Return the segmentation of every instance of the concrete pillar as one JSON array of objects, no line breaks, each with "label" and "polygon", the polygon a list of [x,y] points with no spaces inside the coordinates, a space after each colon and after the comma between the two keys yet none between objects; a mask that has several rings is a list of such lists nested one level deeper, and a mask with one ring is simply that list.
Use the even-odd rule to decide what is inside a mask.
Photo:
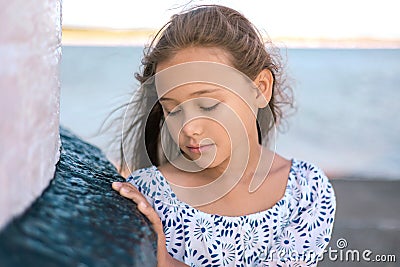
[{"label": "concrete pillar", "polygon": [[59,64],[61,56],[61,0],[42,0],[36,1],[14,0],[0,0],[0,229],[13,217],[25,210],[42,192],[52,178],[59,155],[60,140],[59,135],[59,95],[60,91],[59,76]]}]

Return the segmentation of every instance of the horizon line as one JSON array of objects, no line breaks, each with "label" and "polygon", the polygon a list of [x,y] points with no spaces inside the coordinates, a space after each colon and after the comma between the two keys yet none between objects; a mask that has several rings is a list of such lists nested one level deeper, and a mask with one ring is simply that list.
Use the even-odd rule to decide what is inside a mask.
[{"label": "horizon line", "polygon": [[[149,28],[117,29],[98,27],[88,27],[62,26],[62,45],[79,46],[88,46],[92,45],[97,46],[143,46],[149,43],[154,35],[159,31],[157,29]],[[296,48],[350,48],[361,49],[365,48],[378,49],[400,49],[400,38],[382,38],[360,37],[352,37],[348,38],[340,37],[311,37],[289,36],[262,36],[265,41],[271,40],[274,45],[279,47]]]}]

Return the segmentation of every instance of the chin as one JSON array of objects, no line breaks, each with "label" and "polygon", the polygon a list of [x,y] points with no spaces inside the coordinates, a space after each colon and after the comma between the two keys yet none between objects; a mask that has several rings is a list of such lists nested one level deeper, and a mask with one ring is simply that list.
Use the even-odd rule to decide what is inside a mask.
[{"label": "chin", "polygon": [[213,167],[213,162],[209,163],[211,162],[204,160],[197,160],[193,159],[193,161],[196,165],[202,169],[214,168]]},{"label": "chin", "polygon": [[196,161],[196,164],[200,167],[206,169],[210,169],[218,167],[222,165],[227,160],[222,160],[214,159],[210,164],[210,160],[206,161],[207,160],[200,161]]}]

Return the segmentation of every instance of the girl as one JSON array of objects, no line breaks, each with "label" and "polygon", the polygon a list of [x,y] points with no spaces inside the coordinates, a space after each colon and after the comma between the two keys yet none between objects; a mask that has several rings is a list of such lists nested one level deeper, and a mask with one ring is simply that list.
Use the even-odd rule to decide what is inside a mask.
[{"label": "girl", "polygon": [[129,176],[126,183],[113,183],[113,188],[121,194],[137,203],[140,211],[151,221],[158,236],[157,258],[159,266],[314,266],[322,255],[331,237],[335,211],[335,201],[334,192],[328,179],[320,169],[311,163],[295,159],[288,160],[274,153],[273,148],[275,123],[281,124],[284,106],[292,104],[276,55],[267,51],[260,35],[250,22],[238,12],[226,7],[214,5],[197,6],[174,17],[159,31],[144,56],[142,73],[136,75],[142,86],[136,92],[133,103],[128,106],[121,139],[121,172]]}]

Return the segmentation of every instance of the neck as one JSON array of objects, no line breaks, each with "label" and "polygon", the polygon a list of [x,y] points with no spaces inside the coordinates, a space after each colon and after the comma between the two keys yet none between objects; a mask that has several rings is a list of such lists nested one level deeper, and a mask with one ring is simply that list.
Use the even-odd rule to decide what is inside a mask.
[{"label": "neck", "polygon": [[230,177],[235,177],[235,179],[239,179],[241,183],[244,182],[250,182],[259,164],[260,158],[262,154],[262,146],[258,143],[258,139],[248,137],[248,142],[243,142],[232,151],[232,155],[219,165],[215,167],[204,170],[207,177],[209,177],[212,179],[216,179],[223,175],[227,175]]}]

